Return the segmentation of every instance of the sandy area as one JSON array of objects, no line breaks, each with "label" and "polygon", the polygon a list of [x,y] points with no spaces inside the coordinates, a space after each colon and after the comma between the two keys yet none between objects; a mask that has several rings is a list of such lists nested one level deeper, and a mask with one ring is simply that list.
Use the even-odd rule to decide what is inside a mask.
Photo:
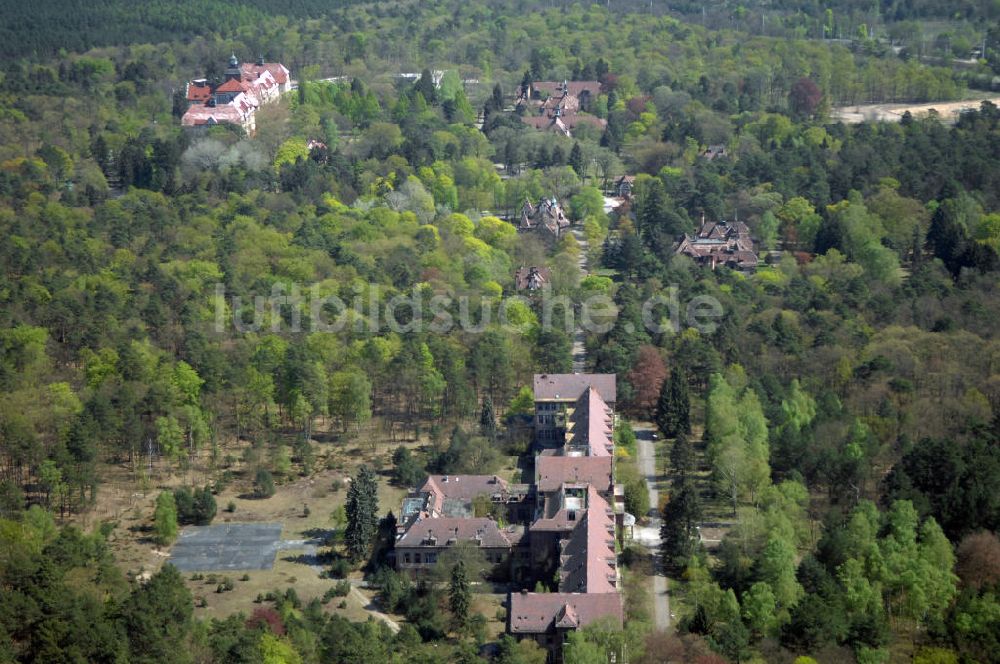
[{"label": "sandy area", "polygon": [[960,101],[919,104],[877,104],[844,106],[834,108],[831,113],[831,119],[849,124],[857,124],[867,121],[877,121],[898,122],[907,110],[914,116],[927,115],[932,109],[937,111],[943,122],[955,122],[959,113],[965,110],[978,109],[983,101],[989,101],[1000,106],[1000,96],[984,96],[979,98]]}]

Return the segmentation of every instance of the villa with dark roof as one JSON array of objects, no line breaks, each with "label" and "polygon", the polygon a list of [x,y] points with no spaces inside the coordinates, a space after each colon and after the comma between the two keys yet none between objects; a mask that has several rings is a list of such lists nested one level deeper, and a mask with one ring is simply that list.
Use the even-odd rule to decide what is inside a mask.
[{"label": "villa with dark roof", "polygon": [[742,271],[752,271],[756,269],[759,262],[749,228],[744,222],[705,222],[695,234],[685,234],[674,247],[674,255],[686,255],[698,263],[714,269],[719,266],[723,266]]},{"label": "villa with dark roof", "polygon": [[553,241],[558,239],[565,230],[569,228],[571,222],[554,196],[553,198],[542,198],[536,206],[526,199],[522,208],[518,228],[519,232],[541,232],[547,240]]}]

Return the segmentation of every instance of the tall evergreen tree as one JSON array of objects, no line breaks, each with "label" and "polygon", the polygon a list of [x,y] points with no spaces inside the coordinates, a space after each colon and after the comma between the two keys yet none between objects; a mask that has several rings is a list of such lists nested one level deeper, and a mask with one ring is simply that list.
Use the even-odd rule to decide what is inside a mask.
[{"label": "tall evergreen tree", "polygon": [[693,482],[685,477],[675,481],[670,499],[662,510],[661,541],[661,549],[665,566],[673,571],[685,568],[688,559],[694,552],[698,544],[698,534],[697,525],[701,517],[700,500]]},{"label": "tall evergreen tree", "polygon": [[483,401],[480,417],[480,430],[482,435],[492,442],[496,439],[497,429],[497,424],[492,399],[488,394]]},{"label": "tall evergreen tree", "polygon": [[575,142],[571,150],[568,162],[568,165],[573,168],[578,177],[583,178],[585,166],[582,151],[579,142]]},{"label": "tall evergreen tree", "polygon": [[693,447],[686,433],[680,432],[676,437],[670,451],[669,457],[671,468],[674,474],[681,478],[687,478],[689,474],[694,468],[694,452]]},{"label": "tall evergreen tree", "polygon": [[378,503],[376,478],[373,470],[366,465],[361,467],[351,484],[346,501],[347,525],[345,533],[345,542],[350,558],[356,562],[367,558],[377,533],[378,523]]},{"label": "tall evergreen tree", "polygon": [[683,433],[690,433],[690,400],[688,390],[686,374],[682,367],[675,366],[670,375],[662,384],[656,410],[655,421],[665,437],[675,437]]},{"label": "tall evergreen tree", "polygon": [[459,559],[452,569],[449,587],[449,606],[456,629],[462,629],[469,624],[469,613],[471,606],[471,592],[464,561]]},{"label": "tall evergreen tree", "polygon": [[166,662],[188,662],[193,660],[186,645],[191,633],[193,610],[192,597],[177,569],[168,563],[144,584],[138,587],[123,603],[119,611],[122,628],[129,641],[131,654],[128,661],[146,664]]}]

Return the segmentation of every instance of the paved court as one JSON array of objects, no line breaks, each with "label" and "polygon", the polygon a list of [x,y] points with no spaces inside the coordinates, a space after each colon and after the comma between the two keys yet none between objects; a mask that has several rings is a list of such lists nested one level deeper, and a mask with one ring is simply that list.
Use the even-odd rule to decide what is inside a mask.
[{"label": "paved court", "polygon": [[173,548],[169,562],[182,571],[261,570],[272,568],[276,552],[282,547],[281,537],[282,525],[278,523],[227,523],[208,526],[192,526],[184,528]]}]

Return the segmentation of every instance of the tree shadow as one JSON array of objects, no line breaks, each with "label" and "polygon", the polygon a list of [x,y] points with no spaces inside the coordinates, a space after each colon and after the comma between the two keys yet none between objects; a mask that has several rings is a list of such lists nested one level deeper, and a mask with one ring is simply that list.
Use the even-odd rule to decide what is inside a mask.
[{"label": "tree shadow", "polygon": [[302,534],[313,546],[329,546],[336,533],[336,529],[311,528],[301,532]]}]

